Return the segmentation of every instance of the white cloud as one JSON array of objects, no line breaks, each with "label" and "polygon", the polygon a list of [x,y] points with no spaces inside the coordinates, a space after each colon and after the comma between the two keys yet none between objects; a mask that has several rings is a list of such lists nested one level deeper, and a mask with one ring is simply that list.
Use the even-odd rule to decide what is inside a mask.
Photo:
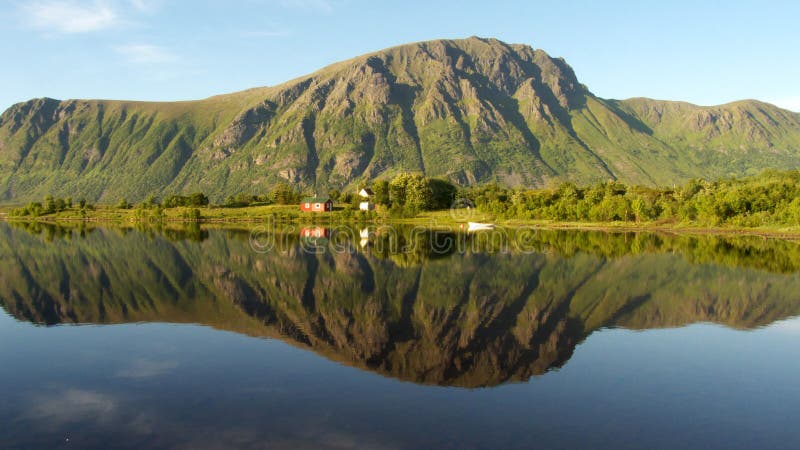
[{"label": "white cloud", "polygon": [[37,397],[28,412],[29,417],[45,419],[52,423],[69,423],[87,420],[104,420],[117,409],[117,401],[110,396],[93,391],[78,389],[68,389],[61,392]]},{"label": "white cloud", "polygon": [[76,388],[58,388],[35,394],[30,400],[29,405],[23,413],[22,417],[28,420],[32,420],[36,423],[35,427],[40,426],[46,429],[53,429],[73,424],[90,424],[124,434],[128,431],[141,435],[148,435],[153,433],[154,425],[163,421],[158,420],[155,411],[145,409],[138,405],[130,403],[117,396],[96,391]]},{"label": "white cloud", "polygon": [[159,46],[147,44],[128,44],[114,47],[114,50],[125,58],[128,63],[140,65],[150,65],[167,63],[176,61],[177,57],[167,50]]},{"label": "white cloud", "polygon": [[63,33],[86,33],[110,28],[119,22],[119,18],[115,11],[105,2],[98,0],[90,4],[77,2],[73,0],[40,0],[27,3],[21,9],[25,21],[31,26],[48,32]]},{"label": "white cloud", "polygon": [[147,13],[151,13],[156,11],[160,5],[161,1],[159,0],[130,0],[129,2],[132,7],[136,10],[140,12]]}]

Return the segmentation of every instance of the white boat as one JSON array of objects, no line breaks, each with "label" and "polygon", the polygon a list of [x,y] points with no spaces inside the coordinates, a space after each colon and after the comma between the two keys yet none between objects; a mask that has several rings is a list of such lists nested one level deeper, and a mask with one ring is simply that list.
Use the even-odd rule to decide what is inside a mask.
[{"label": "white boat", "polygon": [[467,231],[471,231],[490,230],[494,229],[494,224],[488,223],[468,222],[468,224]]}]

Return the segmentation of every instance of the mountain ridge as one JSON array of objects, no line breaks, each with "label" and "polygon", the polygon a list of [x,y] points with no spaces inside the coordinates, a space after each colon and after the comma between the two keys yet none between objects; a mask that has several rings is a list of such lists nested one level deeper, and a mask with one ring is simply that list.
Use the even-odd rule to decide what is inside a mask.
[{"label": "mountain ridge", "polygon": [[748,175],[769,168],[800,167],[800,115],[760,101],[745,100],[714,106],[639,98],[621,100],[597,98],[577,77],[566,61],[526,45],[473,37],[469,39],[425,41],[388,48],[329,65],[317,71],[274,86],[260,87],[198,100],[170,102],[35,99],[13,105],[0,116],[0,198],[7,203],[41,199],[45,194],[82,196],[93,201],[140,200],[147,196],[204,191],[216,202],[235,194],[262,192],[283,181],[307,190],[346,189],[364,181],[389,177],[403,171],[448,178],[461,185],[495,182],[513,186],[538,187],[563,182],[590,183],[612,179],[647,185],[667,185],[701,177],[708,178]]}]

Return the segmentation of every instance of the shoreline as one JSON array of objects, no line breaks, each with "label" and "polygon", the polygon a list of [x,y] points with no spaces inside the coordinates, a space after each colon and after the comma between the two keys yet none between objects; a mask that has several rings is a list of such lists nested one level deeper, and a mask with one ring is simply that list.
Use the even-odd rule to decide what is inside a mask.
[{"label": "shoreline", "polygon": [[[800,240],[800,226],[748,227],[707,226],[698,224],[645,222],[641,223],[621,222],[562,222],[538,220],[518,220],[512,219],[494,220],[486,214],[478,214],[474,217],[457,220],[444,211],[425,212],[414,218],[391,218],[381,217],[369,220],[360,220],[342,217],[339,210],[330,215],[310,215],[313,213],[300,213],[293,208],[269,206],[265,207],[225,209],[226,213],[234,210],[234,215],[207,214],[211,212],[219,212],[221,208],[200,208],[202,216],[199,220],[182,216],[189,208],[176,208],[160,219],[137,217],[133,214],[134,210],[122,210],[114,208],[101,208],[89,212],[98,214],[81,217],[61,213],[36,217],[12,217],[5,211],[0,212],[0,221],[7,222],[75,225],[82,223],[135,226],[139,225],[154,226],[160,224],[184,225],[193,224],[217,227],[228,225],[257,225],[271,222],[275,224],[329,227],[345,225],[367,226],[384,225],[402,225],[434,227],[456,227],[469,221],[491,222],[500,228],[530,228],[546,230],[564,230],[610,232],[655,232],[659,233],[734,236],[752,236],[790,240]],[[281,213],[290,215],[293,211],[297,216],[280,217]]]}]

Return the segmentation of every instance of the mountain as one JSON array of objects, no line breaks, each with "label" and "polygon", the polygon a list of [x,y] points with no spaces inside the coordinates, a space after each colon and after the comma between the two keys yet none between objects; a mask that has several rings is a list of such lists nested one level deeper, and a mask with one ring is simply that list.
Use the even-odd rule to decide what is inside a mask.
[{"label": "mountain", "polygon": [[[359,251],[342,251],[350,239],[332,236],[337,246],[300,241],[297,232],[276,236],[274,251],[253,252],[251,234],[245,230],[134,231],[129,229],[69,229],[37,223],[0,224],[0,307],[17,319],[43,325],[160,322],[201,324],[252,336],[276,338],[339,362],[407,381],[430,384],[478,387],[523,380],[567,364],[576,346],[602,327],[649,329],[710,321],[747,330],[800,314],[800,276],[800,243],[761,238],[542,231],[533,236],[540,251],[485,251],[470,243],[446,256],[428,246],[413,246],[422,253],[411,259],[406,246],[381,250],[380,240]],[[420,237],[419,229],[395,229],[399,240]],[[360,239],[356,229],[351,235],[354,245]]]},{"label": "mountain", "polygon": [[123,198],[136,202],[148,195],[203,191],[216,202],[236,193],[261,193],[282,180],[309,191],[351,187],[360,181],[392,176],[402,170],[446,177],[460,184],[495,182],[515,186],[541,186],[567,180],[583,183],[612,179],[647,185],[668,185],[696,177],[712,178],[750,174],[766,168],[800,167],[800,115],[752,100],[711,107],[646,99],[606,100],[593,95],[564,60],[527,46],[474,37],[462,40],[439,40],[399,46],[331,65],[317,72],[277,86],[260,88],[195,101],[165,103],[97,100],[68,100],[38,99],[14,105],[0,115],[0,200],[15,203],[42,198],[49,193],[111,203]]}]

